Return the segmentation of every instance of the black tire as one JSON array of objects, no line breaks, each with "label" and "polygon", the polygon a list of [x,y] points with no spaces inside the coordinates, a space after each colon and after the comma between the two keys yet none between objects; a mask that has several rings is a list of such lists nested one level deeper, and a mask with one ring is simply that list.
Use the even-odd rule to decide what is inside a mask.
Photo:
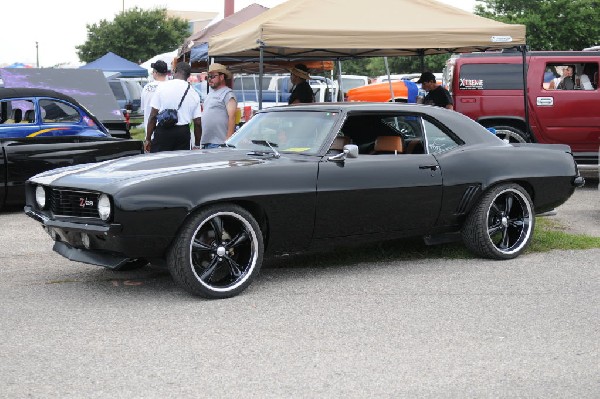
[{"label": "black tire", "polygon": [[[264,248],[262,233],[259,225],[250,213],[240,206],[232,204],[221,204],[205,208],[191,216],[184,225],[169,251],[167,259],[168,268],[174,280],[185,289],[194,295],[212,299],[233,297],[246,289],[260,270],[262,264]],[[220,241],[215,239],[220,236]]]},{"label": "black tire", "polygon": [[535,222],[533,205],[529,194],[520,186],[516,184],[502,184],[492,188],[484,194],[480,200],[467,217],[462,230],[462,238],[467,248],[480,256],[493,259],[511,259],[520,255],[526,248],[532,239]]},{"label": "black tire", "polygon": [[129,261],[117,268],[111,270],[120,272],[121,271],[130,271],[139,269],[148,265],[149,263],[148,259],[142,258],[136,258],[134,259],[130,259]]},{"label": "black tire", "polygon": [[524,143],[531,142],[525,133],[519,129],[514,127],[508,126],[492,126],[496,131],[496,136],[502,139],[508,140],[509,143]]}]

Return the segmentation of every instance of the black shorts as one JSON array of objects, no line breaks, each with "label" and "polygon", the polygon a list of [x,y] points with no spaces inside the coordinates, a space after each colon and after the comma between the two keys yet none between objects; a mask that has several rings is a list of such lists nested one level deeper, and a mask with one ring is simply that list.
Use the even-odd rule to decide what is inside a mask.
[{"label": "black shorts", "polygon": [[151,143],[151,151],[152,153],[164,151],[190,150],[191,136],[189,125],[179,125],[169,128],[157,127],[154,131]]}]

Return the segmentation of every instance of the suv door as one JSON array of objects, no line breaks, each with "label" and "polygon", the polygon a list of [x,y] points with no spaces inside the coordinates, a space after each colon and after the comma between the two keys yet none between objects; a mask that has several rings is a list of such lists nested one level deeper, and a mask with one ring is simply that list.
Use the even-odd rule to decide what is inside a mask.
[{"label": "suv door", "polygon": [[[539,127],[539,134],[544,137],[544,142],[568,144],[574,152],[597,152],[600,141],[600,93],[596,83],[591,90],[585,90],[580,86],[573,90],[552,89],[548,81],[543,84],[539,83],[530,86],[531,100]],[[600,59],[591,61],[589,57],[580,60],[572,59],[566,61],[563,56],[561,59],[548,60],[540,63],[544,68],[536,68],[535,73],[539,76],[534,76],[533,82],[544,82],[543,73],[551,72],[560,80],[560,69],[567,66],[575,66],[576,80],[580,77],[584,70],[593,72],[589,79],[594,80],[593,71],[598,71]]]}]

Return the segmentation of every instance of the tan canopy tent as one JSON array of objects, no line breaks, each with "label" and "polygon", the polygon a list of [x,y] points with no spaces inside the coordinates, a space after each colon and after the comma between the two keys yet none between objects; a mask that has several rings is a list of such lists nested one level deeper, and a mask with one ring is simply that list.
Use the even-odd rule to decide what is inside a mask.
[{"label": "tan canopy tent", "polygon": [[433,0],[289,0],[261,14],[209,39],[209,56],[219,59],[254,59],[274,60],[345,59],[363,57],[424,55],[453,52],[468,52],[511,47],[525,44],[525,26],[500,23]]}]

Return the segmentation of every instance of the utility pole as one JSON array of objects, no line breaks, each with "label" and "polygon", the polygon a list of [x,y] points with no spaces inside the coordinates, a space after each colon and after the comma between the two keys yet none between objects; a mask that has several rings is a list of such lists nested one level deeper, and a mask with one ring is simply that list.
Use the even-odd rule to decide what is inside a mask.
[{"label": "utility pole", "polygon": [[36,67],[39,68],[39,53],[38,48],[39,48],[37,40],[35,43],[36,45]]}]

